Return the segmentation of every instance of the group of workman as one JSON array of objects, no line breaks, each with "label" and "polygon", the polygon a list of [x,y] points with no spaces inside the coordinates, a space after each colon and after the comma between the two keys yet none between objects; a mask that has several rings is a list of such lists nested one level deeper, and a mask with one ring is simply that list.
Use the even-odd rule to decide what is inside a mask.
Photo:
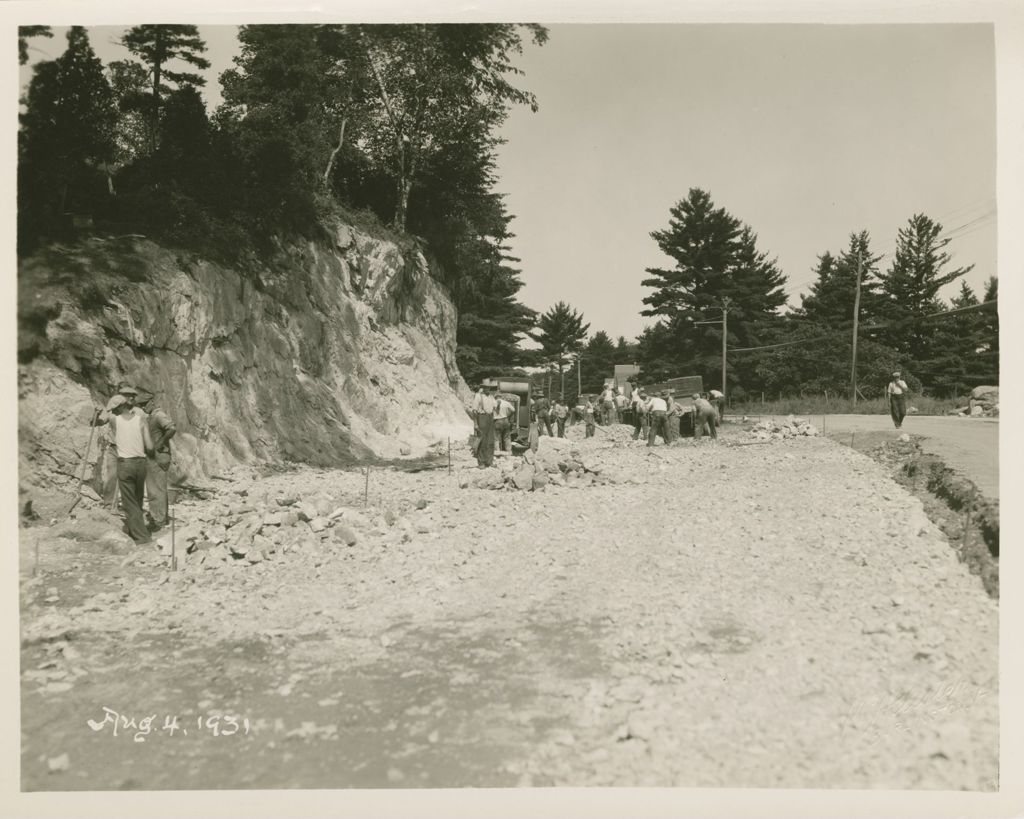
[{"label": "group of workman", "polygon": [[[677,402],[669,389],[652,395],[642,388],[633,388],[630,399],[626,397],[622,387],[607,385],[599,397],[589,396],[570,409],[561,394],[552,404],[539,390],[535,391],[531,405],[531,449],[540,435],[564,438],[566,424],[584,423],[586,438],[594,437],[597,426],[631,422],[634,428],[633,440],[646,439],[648,446],[654,446],[659,435],[666,444],[672,444],[681,437],[680,420],[689,410]],[[496,385],[480,385],[471,407],[475,423],[474,454],[480,467],[492,466],[495,450],[510,452],[512,427],[515,422],[516,407],[513,402],[499,394]],[[712,389],[706,398],[699,393],[692,394],[694,436],[699,439],[706,435],[717,439],[717,427],[724,417],[724,394]]]},{"label": "group of workman", "polygon": [[[105,425],[99,439],[104,458],[116,461],[116,483],[113,488],[114,499],[119,493],[126,520],[124,530],[139,546],[153,543],[153,534],[167,525],[169,520],[168,497],[168,479],[171,463],[171,440],[177,431],[168,413],[156,405],[155,398],[147,393],[141,402],[139,390],[128,384],[122,384],[103,410],[95,412],[93,426]],[[148,516],[143,511],[144,495],[148,497]]]}]

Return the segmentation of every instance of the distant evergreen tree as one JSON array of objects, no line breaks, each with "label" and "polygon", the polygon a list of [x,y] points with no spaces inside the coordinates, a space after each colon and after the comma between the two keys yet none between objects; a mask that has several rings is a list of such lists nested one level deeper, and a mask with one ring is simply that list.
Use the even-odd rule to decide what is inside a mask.
[{"label": "distant evergreen tree", "polygon": [[[942,225],[923,214],[915,214],[898,233],[893,260],[889,268],[881,277],[881,290],[885,298],[882,309],[888,325],[880,337],[903,356],[905,368],[924,373],[939,373],[948,360],[945,347],[948,342],[941,318],[929,320],[925,316],[949,309],[939,296],[940,289],[971,271],[973,265],[946,270],[952,258],[945,250],[951,239],[941,238]],[[921,379],[926,386],[936,383],[933,375]]]},{"label": "distant evergreen tree", "polygon": [[612,375],[616,357],[616,348],[611,339],[605,331],[597,331],[589,339],[581,351],[580,365],[581,367],[580,378],[583,393],[594,393],[600,391],[606,378]]},{"label": "distant evergreen tree", "polygon": [[[778,311],[786,301],[783,276],[775,261],[757,249],[757,237],[753,230],[722,208],[716,207],[707,192],[693,188],[686,198],[671,208],[668,229],[651,232],[660,249],[676,263],[672,268],[647,268],[650,277],[641,282],[655,291],[643,300],[649,307],[641,314],[667,318],[662,330],[642,338],[640,348],[649,358],[641,361],[646,373],[669,365],[674,355],[677,367],[685,365],[711,382],[720,381],[722,325],[696,326],[694,321],[719,319],[724,299],[729,299],[729,345],[754,346],[770,341],[781,320]],[[732,381],[741,382],[756,378],[750,357],[729,368]],[[671,348],[667,354],[652,348],[655,339]]]},{"label": "distant evergreen tree", "polygon": [[537,322],[537,328],[529,335],[540,344],[544,361],[557,368],[559,375],[559,392],[565,393],[565,368],[573,355],[579,352],[586,337],[590,324],[583,324],[583,316],[564,302],[560,301],[540,316]]}]

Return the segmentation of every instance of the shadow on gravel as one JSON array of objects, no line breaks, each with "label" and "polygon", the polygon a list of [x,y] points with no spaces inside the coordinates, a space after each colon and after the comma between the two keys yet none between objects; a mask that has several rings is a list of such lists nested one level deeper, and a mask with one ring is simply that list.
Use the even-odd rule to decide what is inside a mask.
[{"label": "shadow on gravel", "polygon": [[301,640],[269,637],[232,643],[205,644],[181,634],[143,634],[125,643],[96,634],[22,650],[23,669],[43,668],[60,678],[63,651],[89,665],[89,671],[55,694],[49,676],[22,678],[22,788],[27,791],[60,790],[282,788],[498,787],[518,784],[515,764],[563,721],[582,679],[603,674],[605,663],[598,642],[604,623],[534,618],[513,629],[482,621],[455,622],[442,628],[403,624],[388,629],[386,651],[363,664],[345,663],[325,631]]}]

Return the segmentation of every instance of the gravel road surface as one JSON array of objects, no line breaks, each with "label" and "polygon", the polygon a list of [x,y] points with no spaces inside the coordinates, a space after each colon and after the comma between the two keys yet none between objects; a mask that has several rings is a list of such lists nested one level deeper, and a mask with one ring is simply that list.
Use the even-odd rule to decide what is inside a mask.
[{"label": "gravel road surface", "polygon": [[998,610],[911,496],[869,459],[824,437],[746,445],[746,436],[727,428],[722,442],[648,448],[625,441],[622,429],[586,442],[542,442],[542,450],[577,446],[593,475],[615,475],[614,484],[524,492],[458,486],[479,473],[460,450],[454,472],[371,472],[368,507],[362,506],[366,477],[358,472],[306,470],[257,479],[241,475],[214,500],[179,504],[183,532],[316,504],[341,510],[322,537],[301,521],[302,538],[280,533],[271,559],[215,559],[196,551],[172,574],[161,556],[98,555],[84,519],[75,528],[22,530],[23,567],[39,542],[42,575],[22,580],[22,783],[24,789],[547,786],[665,786],[940,789],[993,790],[998,779]]}]

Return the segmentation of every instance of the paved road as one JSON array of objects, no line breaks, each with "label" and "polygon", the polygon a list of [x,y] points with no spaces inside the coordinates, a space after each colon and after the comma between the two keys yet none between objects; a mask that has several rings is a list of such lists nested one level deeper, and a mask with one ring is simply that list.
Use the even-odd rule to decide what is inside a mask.
[{"label": "paved road", "polygon": [[[983,494],[994,500],[999,500],[999,421],[995,418],[980,419],[934,416],[909,416],[904,421],[903,432],[926,437],[921,446],[927,451],[940,457],[952,468],[975,483]],[[824,432],[829,432],[888,431],[897,434],[889,417],[880,415],[826,415],[824,419]],[[821,428],[823,416],[805,416]]]}]

